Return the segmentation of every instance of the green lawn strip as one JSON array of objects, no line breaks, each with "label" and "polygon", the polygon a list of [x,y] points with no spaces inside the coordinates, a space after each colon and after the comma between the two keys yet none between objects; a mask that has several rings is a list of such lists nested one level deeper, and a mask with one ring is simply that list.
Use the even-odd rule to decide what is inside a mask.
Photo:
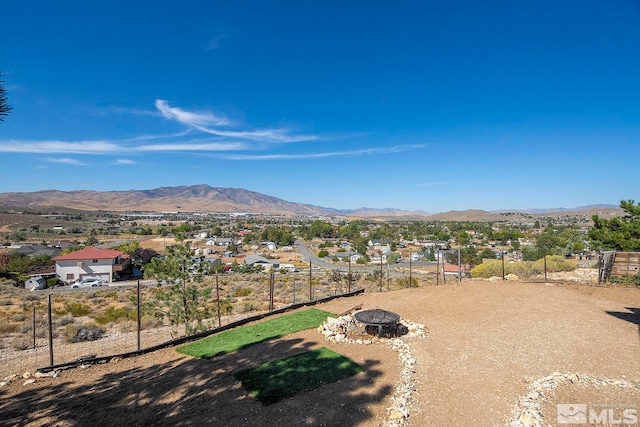
[{"label": "green lawn strip", "polygon": [[253,325],[240,327],[222,332],[178,348],[177,351],[194,357],[205,358],[211,358],[242,349],[261,342],[278,338],[285,335],[317,327],[326,321],[327,317],[337,317],[332,313],[312,308],[307,310],[267,320]]},{"label": "green lawn strip", "polygon": [[314,389],[323,384],[331,383],[354,375],[364,370],[361,366],[344,356],[324,347],[280,360],[268,362],[255,368],[241,371],[234,374],[235,378],[241,381],[243,387],[260,402],[265,405],[275,403],[284,398],[292,396],[301,391]]}]

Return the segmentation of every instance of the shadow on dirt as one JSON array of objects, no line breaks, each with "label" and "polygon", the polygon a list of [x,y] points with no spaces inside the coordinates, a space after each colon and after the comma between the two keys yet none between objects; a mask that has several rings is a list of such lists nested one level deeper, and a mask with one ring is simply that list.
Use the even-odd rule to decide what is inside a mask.
[{"label": "shadow on dirt", "polygon": [[100,426],[117,424],[131,426],[188,426],[195,425],[254,426],[274,425],[287,426],[314,425],[333,425],[350,426],[359,425],[373,416],[367,406],[386,399],[392,391],[392,385],[375,384],[382,373],[375,366],[380,362],[369,360],[360,363],[364,370],[360,374],[295,395],[276,404],[265,407],[248,395],[233,375],[236,371],[256,366],[265,362],[309,351],[314,344],[298,339],[283,339],[256,345],[242,351],[223,355],[208,360],[177,356],[175,360],[145,368],[135,368],[105,374],[92,384],[77,385],[63,378],[84,375],[82,368],[64,371],[56,384],[47,387],[35,386],[10,396],[0,389],[0,425],[35,425]]},{"label": "shadow on dirt", "polygon": [[640,326],[640,308],[624,307],[630,312],[618,312],[606,311],[606,313],[619,319],[627,321],[635,324]]},{"label": "shadow on dirt", "polygon": [[606,313],[619,319],[638,325],[638,334],[640,340],[640,308],[624,307],[630,312],[620,312],[606,311]]}]

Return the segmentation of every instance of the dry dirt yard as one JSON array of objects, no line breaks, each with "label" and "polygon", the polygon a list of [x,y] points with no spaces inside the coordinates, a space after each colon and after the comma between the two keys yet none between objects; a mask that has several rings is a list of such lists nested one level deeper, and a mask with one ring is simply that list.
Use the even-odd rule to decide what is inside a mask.
[{"label": "dry dirt yard", "polygon": [[[267,426],[371,426],[388,425],[425,426],[484,426],[557,425],[557,404],[587,404],[590,409],[608,408],[604,415],[638,426],[631,416],[622,419],[623,410],[632,415],[640,406],[640,289],[535,283],[474,281],[380,293],[367,293],[322,304],[318,308],[340,314],[360,304],[363,309],[382,308],[399,313],[403,319],[426,325],[427,337],[400,338],[406,346],[404,354],[393,350],[388,339],[374,339],[371,345],[329,342],[316,330],[309,330],[210,360],[192,359],[170,348],[145,355],[117,360],[103,364],[61,371],[57,378],[40,378],[28,385],[20,377],[0,388],[0,425],[33,426],[178,426]],[[356,376],[303,393],[269,406],[263,406],[250,397],[232,376],[236,370],[286,356],[324,345],[363,365],[364,371]],[[387,410],[395,405],[408,410],[408,418],[398,417],[398,412]],[[407,368],[407,360],[416,362]]]}]

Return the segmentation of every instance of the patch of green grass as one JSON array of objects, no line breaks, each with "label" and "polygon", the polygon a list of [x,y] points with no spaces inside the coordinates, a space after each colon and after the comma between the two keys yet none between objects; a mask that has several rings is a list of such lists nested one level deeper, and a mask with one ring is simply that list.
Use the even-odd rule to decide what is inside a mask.
[{"label": "patch of green grass", "polygon": [[265,321],[254,325],[241,327],[225,331],[184,346],[177,348],[178,352],[201,358],[212,358],[224,354],[242,349],[261,342],[278,338],[285,335],[317,327],[323,323],[329,317],[336,317],[336,315],[328,312],[316,309],[309,309],[304,311],[283,316]]},{"label": "patch of green grass", "polygon": [[240,371],[234,375],[236,379],[240,380],[244,388],[261,403],[266,405],[275,403],[282,399],[295,395],[297,392],[314,389],[323,384],[331,383],[354,375],[364,370],[361,366],[344,356],[323,347],[322,348],[279,360],[269,362],[252,369]]}]

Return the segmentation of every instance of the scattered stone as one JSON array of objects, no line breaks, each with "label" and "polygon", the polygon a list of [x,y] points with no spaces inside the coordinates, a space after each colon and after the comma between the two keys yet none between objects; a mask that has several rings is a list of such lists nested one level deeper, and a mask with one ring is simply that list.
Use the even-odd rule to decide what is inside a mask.
[{"label": "scattered stone", "polygon": [[25,386],[30,385],[36,383],[36,379],[30,379],[26,380],[23,384]]},{"label": "scattered stone", "polygon": [[53,378],[57,378],[59,375],[60,370],[52,370],[54,371],[44,372],[36,371],[34,375],[37,378],[49,377]]}]

